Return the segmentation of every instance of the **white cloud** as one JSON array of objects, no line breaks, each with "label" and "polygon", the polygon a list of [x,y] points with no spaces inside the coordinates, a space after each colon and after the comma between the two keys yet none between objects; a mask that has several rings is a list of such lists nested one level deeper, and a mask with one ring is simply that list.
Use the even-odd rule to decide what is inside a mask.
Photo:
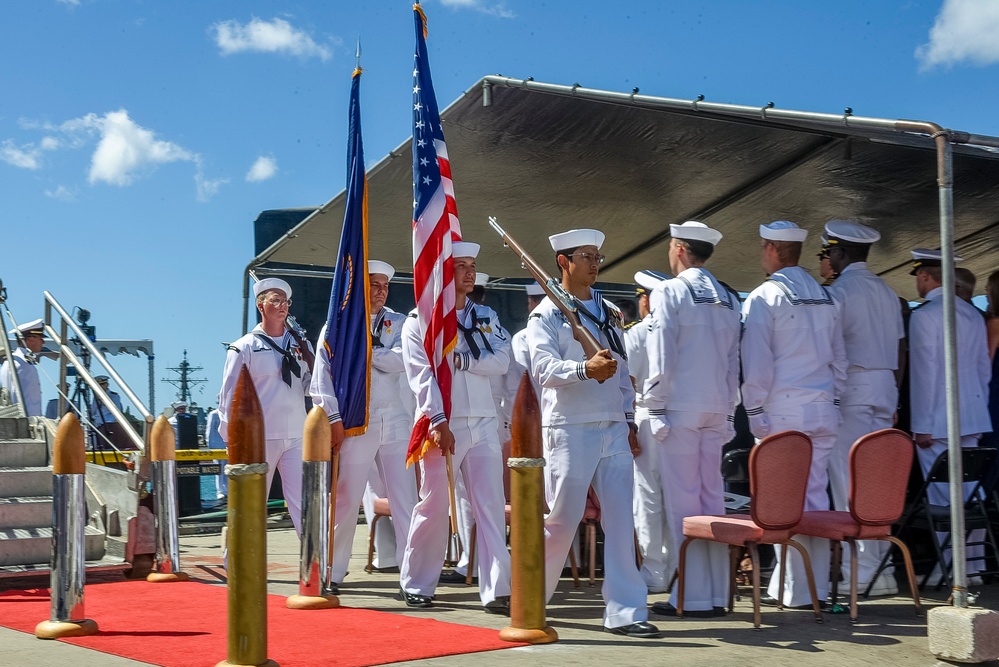
[{"label": "white cloud", "polygon": [[[217,194],[221,186],[230,181],[226,177],[211,179],[204,176],[201,155],[172,142],[159,139],[154,131],[139,125],[129,117],[127,110],[120,109],[103,115],[92,113],[57,124],[26,119],[19,119],[20,127],[44,134],[38,144],[17,145],[10,139],[0,142],[0,161],[28,169],[40,169],[43,154],[48,151],[87,148],[95,144],[88,173],[88,180],[91,185],[102,183],[119,186],[128,186],[138,178],[151,172],[161,165],[176,162],[190,162],[195,164],[195,184],[196,196],[199,201],[208,201]],[[78,192],[61,185],[54,190],[45,190],[46,196],[67,201],[74,199]]]},{"label": "white cloud", "polygon": [[247,182],[259,182],[267,180],[273,177],[277,173],[278,169],[276,161],[273,157],[259,156],[253,164],[246,175]]},{"label": "white cloud", "polygon": [[62,201],[73,201],[77,194],[72,190],[60,184],[55,190],[45,190],[45,196]]},{"label": "white cloud", "polygon": [[198,202],[206,202],[213,198],[218,192],[222,185],[229,183],[229,178],[207,179],[201,172],[199,166],[199,171],[195,174],[196,195]]},{"label": "white cloud", "polygon": [[35,170],[39,169],[41,165],[41,156],[42,150],[32,144],[27,144],[23,146],[17,146],[9,139],[0,144],[0,160],[15,167],[26,169]]},{"label": "white cloud", "polygon": [[455,9],[474,9],[481,12],[501,18],[513,18],[517,15],[506,7],[504,2],[492,3],[481,0],[441,0],[442,5]]},{"label": "white cloud", "polygon": [[69,7],[74,7],[79,6],[81,0],[56,0],[61,4],[63,4]]},{"label": "white cloud", "polygon": [[945,0],[930,32],[929,42],[917,48],[915,55],[920,64],[920,69],[925,71],[941,65],[952,65],[966,61],[976,65],[988,65],[999,61],[999,3],[994,0]]},{"label": "white cloud", "polygon": [[120,186],[129,185],[139,173],[151,170],[157,165],[180,161],[196,161],[198,156],[174,143],[157,139],[152,131],[140,126],[130,119],[126,110],[121,109],[98,119],[92,114],[85,118],[99,127],[101,137],[93,154],[88,178],[90,183],[103,182]]},{"label": "white cloud", "polygon": [[267,21],[254,17],[249,23],[241,24],[235,20],[219,22],[212,26],[215,36],[216,43],[224,56],[244,52],[284,53],[304,58],[317,57],[326,62],[333,56],[330,48],[316,43],[305,31],[295,28],[286,20],[279,18]]}]

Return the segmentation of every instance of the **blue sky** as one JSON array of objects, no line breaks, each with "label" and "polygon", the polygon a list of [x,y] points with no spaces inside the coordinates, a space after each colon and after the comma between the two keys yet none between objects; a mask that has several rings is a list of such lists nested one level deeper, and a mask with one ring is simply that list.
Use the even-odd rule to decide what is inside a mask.
[{"label": "blue sky", "polygon": [[[0,271],[14,316],[23,321],[42,316],[42,290],[49,290],[67,307],[88,307],[101,338],[153,338],[158,380],[180,361],[183,348],[209,381],[197,401],[213,404],[224,359],[221,343],[241,336],[241,274],[253,253],[252,220],[263,209],[319,205],[344,188],[348,94],[356,39],[363,41],[362,114],[366,157],[370,166],[410,135],[413,37],[411,3],[371,1],[348,2],[85,0],[36,0],[6,4],[0,24],[0,156]],[[550,82],[683,98],[704,94],[708,100],[839,113],[848,105],[859,115],[930,120],[957,129],[999,136],[999,4],[996,0],[686,1],[645,2],[425,0],[430,29],[428,45],[438,98],[442,108],[486,73]],[[117,365],[142,398],[147,396],[146,362],[119,358]],[[157,381],[157,408],[172,400],[173,387]],[[459,213],[461,209],[461,165],[454,165]],[[56,366],[46,361],[42,369],[54,379]],[[43,377],[45,396],[56,395]]]}]

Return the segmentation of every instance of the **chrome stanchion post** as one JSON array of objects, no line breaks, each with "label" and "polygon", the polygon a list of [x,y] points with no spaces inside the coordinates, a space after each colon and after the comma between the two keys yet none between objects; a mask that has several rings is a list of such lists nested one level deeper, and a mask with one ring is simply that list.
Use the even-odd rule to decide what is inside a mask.
[{"label": "chrome stanchion post", "polygon": [[330,513],[328,500],[331,488],[331,460],[330,427],[326,413],[319,406],[312,408],[306,420],[303,437],[302,535],[300,556],[299,593],[288,597],[286,605],[291,609],[322,609],[339,607],[338,597],[331,593],[328,558]]},{"label": "chrome stanchion post", "polygon": [[53,445],[53,530],[50,583],[51,587],[51,615],[49,620],[39,623],[35,630],[36,638],[47,639],[92,635],[99,631],[96,621],[84,618],[85,552],[85,531],[87,520],[85,489],[85,465],[86,457],[83,430],[76,416],[70,412],[61,419]]},{"label": "chrome stanchion post", "polygon": [[186,581],[190,578],[186,573],[179,571],[179,537],[178,502],[176,484],[176,449],[173,429],[164,415],[160,415],[153,426],[149,445],[156,516],[156,569],[147,576],[147,581],[156,583],[180,581]]}]

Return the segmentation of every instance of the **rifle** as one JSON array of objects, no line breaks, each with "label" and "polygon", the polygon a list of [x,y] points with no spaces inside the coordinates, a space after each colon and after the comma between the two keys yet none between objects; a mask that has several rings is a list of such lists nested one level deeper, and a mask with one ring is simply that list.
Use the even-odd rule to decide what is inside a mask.
[{"label": "rifle", "polygon": [[303,358],[310,370],[315,368],[315,357],[310,348],[306,338],[306,331],[297,322],[294,316],[288,315],[286,318],[285,324],[289,332],[298,345]]},{"label": "rifle", "polygon": [[559,282],[546,272],[538,262],[528,254],[520,244],[501,228],[494,217],[489,217],[488,223],[501,237],[505,245],[510,248],[520,257],[522,265],[535,279],[547,295],[566,317],[570,325],[574,339],[580,343],[586,357],[590,358],[604,348],[593,334],[583,326],[576,303],[577,299],[565,290]]}]

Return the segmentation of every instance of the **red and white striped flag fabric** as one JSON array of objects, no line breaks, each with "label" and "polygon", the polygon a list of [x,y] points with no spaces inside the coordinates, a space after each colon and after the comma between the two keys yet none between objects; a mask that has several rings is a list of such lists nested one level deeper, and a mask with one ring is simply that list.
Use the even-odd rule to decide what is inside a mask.
[{"label": "red and white striped flag fabric", "polygon": [[[413,227],[414,287],[419,324],[427,357],[430,361],[444,404],[445,417],[450,418],[452,377],[452,353],[457,343],[457,326],[451,243],[461,238],[449,161],[432,82],[426,47],[426,17],[418,3],[414,9],[416,33],[413,97],[413,142],[414,204]],[[428,438],[430,419],[422,415],[414,427],[407,453],[407,465],[419,460],[434,445]]]}]

